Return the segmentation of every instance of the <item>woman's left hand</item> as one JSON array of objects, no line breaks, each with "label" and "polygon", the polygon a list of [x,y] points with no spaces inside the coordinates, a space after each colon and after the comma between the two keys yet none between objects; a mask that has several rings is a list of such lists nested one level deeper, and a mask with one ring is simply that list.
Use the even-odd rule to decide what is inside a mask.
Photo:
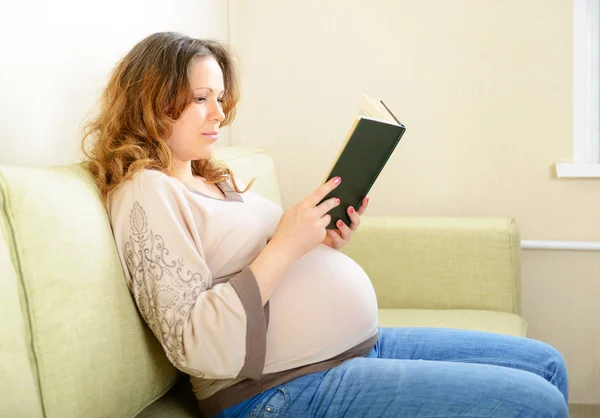
[{"label": "woman's left hand", "polygon": [[338,229],[332,230],[334,229],[327,230],[327,234],[322,243],[332,248],[339,250],[349,242],[360,224],[360,216],[362,216],[368,207],[369,202],[369,198],[365,197],[357,212],[352,206],[351,206],[346,209],[352,223],[348,227],[342,220],[338,220],[336,224]]}]

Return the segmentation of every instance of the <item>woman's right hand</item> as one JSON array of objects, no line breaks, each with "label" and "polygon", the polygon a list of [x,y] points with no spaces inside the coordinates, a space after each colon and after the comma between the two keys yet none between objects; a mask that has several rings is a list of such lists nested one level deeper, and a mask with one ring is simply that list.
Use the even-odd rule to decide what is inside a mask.
[{"label": "woman's right hand", "polygon": [[300,257],[314,248],[323,241],[326,235],[326,226],[330,223],[331,217],[328,212],[339,204],[340,200],[334,197],[326,200],[319,204],[319,202],[340,184],[341,180],[339,177],[335,177],[321,186],[295,206],[289,208],[284,212],[271,240],[271,244],[277,245],[290,254],[295,258]]}]

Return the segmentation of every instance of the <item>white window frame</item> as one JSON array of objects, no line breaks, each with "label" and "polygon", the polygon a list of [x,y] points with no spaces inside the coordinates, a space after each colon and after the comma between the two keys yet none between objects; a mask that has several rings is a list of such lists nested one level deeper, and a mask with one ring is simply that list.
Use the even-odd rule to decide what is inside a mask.
[{"label": "white window frame", "polygon": [[568,163],[556,163],[557,178],[600,178],[600,13],[600,0],[573,0],[573,161]]}]

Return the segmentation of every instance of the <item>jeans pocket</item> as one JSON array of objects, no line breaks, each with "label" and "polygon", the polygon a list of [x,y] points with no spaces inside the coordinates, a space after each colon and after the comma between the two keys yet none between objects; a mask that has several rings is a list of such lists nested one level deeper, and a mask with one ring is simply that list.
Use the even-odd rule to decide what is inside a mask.
[{"label": "jeans pocket", "polygon": [[252,415],[258,418],[278,418],[283,417],[287,408],[288,400],[288,396],[287,392],[284,388],[280,387],[275,390],[273,394],[258,405]]}]

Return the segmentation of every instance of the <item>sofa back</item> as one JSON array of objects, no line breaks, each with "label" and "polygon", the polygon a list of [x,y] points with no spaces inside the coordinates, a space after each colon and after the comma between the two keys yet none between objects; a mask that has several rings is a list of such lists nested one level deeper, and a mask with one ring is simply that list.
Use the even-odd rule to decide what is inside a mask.
[{"label": "sofa back", "polygon": [[252,191],[282,206],[282,200],[276,174],[276,168],[272,157],[263,150],[259,148],[247,146],[232,146],[230,147],[218,148],[215,152],[215,157],[226,162],[229,167],[233,170],[234,174],[247,184],[254,178],[256,179],[251,188]]},{"label": "sofa back", "polygon": [[[132,417],[168,390],[181,374],[168,362],[160,346],[139,315],[127,286],[114,242],[108,218],[91,178],[79,164],[48,168],[0,167],[0,311],[0,390],[3,400],[0,406],[0,416],[29,417]],[[226,160],[243,181],[250,181],[250,170],[259,176],[253,189],[280,203],[272,162],[266,154],[250,148],[230,148],[217,151],[217,156]]]},{"label": "sofa back", "polygon": [[21,291],[5,236],[7,231],[0,229],[0,350],[0,393],[2,397],[0,404],[0,417],[26,417],[37,418],[42,417],[41,404],[33,361],[30,357],[30,350],[31,340],[29,336],[27,319],[22,314],[19,293]]}]

